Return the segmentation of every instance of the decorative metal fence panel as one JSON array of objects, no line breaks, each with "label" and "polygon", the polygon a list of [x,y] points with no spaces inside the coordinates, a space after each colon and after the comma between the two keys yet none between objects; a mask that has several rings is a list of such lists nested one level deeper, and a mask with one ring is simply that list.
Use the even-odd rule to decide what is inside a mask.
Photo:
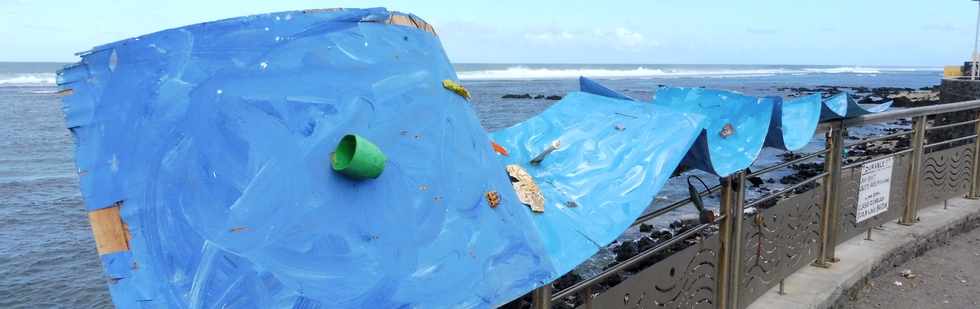
[{"label": "decorative metal fence panel", "polygon": [[[718,262],[720,251],[720,237],[716,234],[692,246],[678,252],[652,266],[645,269],[599,295],[593,301],[593,308],[716,308]],[[585,309],[585,305],[578,307]]]},{"label": "decorative metal fence panel", "polygon": [[841,181],[841,195],[837,223],[838,232],[836,240],[838,244],[867,231],[870,228],[881,225],[887,222],[896,220],[901,217],[907,203],[906,196],[911,155],[907,153],[894,157],[893,170],[891,181],[891,189],[889,195],[889,206],[887,211],[860,223],[856,223],[856,214],[862,169],[862,167],[858,166],[842,170]]},{"label": "decorative metal fence panel", "polygon": [[[912,226],[917,220],[917,209],[939,204],[945,200],[969,194],[969,198],[980,198],[980,189],[971,191],[971,186],[979,186],[974,167],[978,164],[976,139],[980,133],[980,119],[929,127],[928,117],[939,112],[974,110],[980,108],[979,100],[951,104],[941,107],[920,107],[860,118],[821,124],[826,127],[827,143],[824,151],[811,153],[755,173],[744,171],[725,177],[717,188],[721,198],[720,217],[711,222],[700,224],[701,228],[717,224],[719,232],[628,277],[620,283],[585,300],[578,308],[746,308],[792,273],[814,262],[818,267],[833,267],[835,246],[890,221]],[[879,189],[875,184],[883,185],[880,164],[874,174],[867,175],[871,183],[866,184],[868,196],[879,197],[888,189],[888,209],[860,223],[856,222],[863,166],[841,167],[841,159],[825,161],[824,171],[756,201],[746,201],[744,197],[747,175],[754,176],[826,155],[844,153],[845,144],[842,139],[848,127],[912,117],[912,130],[863,139],[857,142],[898,141],[907,136],[911,148],[877,156],[863,164],[892,157],[891,183]],[[533,303],[535,309],[551,308],[548,301],[588,293],[599,279],[565,289],[551,298],[551,289],[543,290],[545,301]],[[961,126],[969,130],[979,133],[926,144],[926,132]],[[751,215],[743,215],[743,207],[761,205],[777,199],[776,203]],[[694,199],[685,199],[675,203],[660,214],[677,209]],[[628,266],[620,265],[603,274],[623,271]],[[883,206],[880,199],[873,199],[869,207]],[[836,192],[834,198],[827,199],[826,192]],[[696,233],[690,233],[678,239],[686,239]],[[646,253],[661,252],[662,247]],[[793,193],[808,188],[807,192]]]},{"label": "decorative metal fence panel", "polygon": [[939,203],[950,198],[961,197],[968,192],[973,169],[972,165],[973,149],[973,143],[924,154],[923,160],[918,205],[922,207]]},{"label": "decorative metal fence panel", "polygon": [[782,278],[807,265],[817,257],[820,239],[820,213],[824,195],[822,187],[818,186],[810,190],[780,201],[773,207],[762,210],[754,216],[746,216],[743,222],[741,260],[739,290],[740,308],[745,308],[755,299],[777,284]]}]

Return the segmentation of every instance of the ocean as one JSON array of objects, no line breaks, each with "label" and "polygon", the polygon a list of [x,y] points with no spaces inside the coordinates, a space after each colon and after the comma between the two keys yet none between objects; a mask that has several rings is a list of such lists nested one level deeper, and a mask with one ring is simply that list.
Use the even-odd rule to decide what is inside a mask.
[{"label": "ocean", "polygon": [[[60,100],[56,93],[55,72],[63,63],[0,63],[0,308],[108,308],[111,304],[79,191],[73,160],[73,141],[64,123]],[[752,95],[788,95],[779,89],[783,87],[847,86],[920,88],[939,84],[943,68],[933,67],[812,66],[800,65],[684,65],[594,64],[456,64],[458,75],[473,96],[472,101],[482,124],[488,131],[499,130],[538,114],[556,101],[541,99],[502,99],[505,94],[561,95],[578,90],[577,77],[585,75],[641,100],[649,100],[658,85],[718,88],[738,91]],[[686,196],[686,185],[679,181],[671,181],[657,197],[658,205]],[[779,162],[778,153],[767,148],[757,164],[761,166]],[[660,227],[686,212],[682,211],[652,223]],[[703,173],[691,172],[704,178],[709,184],[718,182]],[[872,127],[865,134],[874,134],[881,127]],[[819,141],[815,140],[810,149],[820,148]],[[777,173],[769,177],[785,175]]]}]

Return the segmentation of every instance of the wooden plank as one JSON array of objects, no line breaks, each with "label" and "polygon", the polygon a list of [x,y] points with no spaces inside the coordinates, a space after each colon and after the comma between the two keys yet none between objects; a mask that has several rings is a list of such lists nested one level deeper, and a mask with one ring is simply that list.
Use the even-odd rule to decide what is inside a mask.
[{"label": "wooden plank", "polygon": [[426,22],[419,19],[412,18],[411,16],[395,12],[392,12],[387,22],[390,24],[399,25],[417,28],[419,29],[436,35],[434,28]]},{"label": "wooden plank", "polygon": [[129,251],[129,243],[130,235],[127,227],[122,221],[120,214],[121,202],[109,207],[89,212],[89,217],[92,230],[97,246],[97,252],[101,255],[125,251]]}]

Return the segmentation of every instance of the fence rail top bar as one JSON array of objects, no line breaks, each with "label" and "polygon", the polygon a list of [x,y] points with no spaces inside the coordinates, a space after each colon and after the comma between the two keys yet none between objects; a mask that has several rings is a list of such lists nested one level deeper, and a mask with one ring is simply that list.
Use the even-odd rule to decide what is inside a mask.
[{"label": "fence rail top bar", "polygon": [[902,109],[891,110],[883,112],[863,115],[861,116],[840,120],[836,120],[824,122],[819,125],[818,131],[825,131],[834,123],[840,122],[845,126],[851,126],[875,123],[905,118],[968,110],[975,109],[980,109],[980,100],[972,100],[953,103],[942,104]]}]

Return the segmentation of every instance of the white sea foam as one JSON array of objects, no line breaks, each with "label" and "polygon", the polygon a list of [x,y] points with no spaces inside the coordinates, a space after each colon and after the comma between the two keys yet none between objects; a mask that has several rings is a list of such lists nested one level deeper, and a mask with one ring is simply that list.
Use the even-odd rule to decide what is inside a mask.
[{"label": "white sea foam", "polygon": [[743,69],[721,70],[696,70],[674,69],[654,69],[642,67],[638,67],[631,69],[607,69],[585,68],[564,69],[542,68],[531,68],[519,66],[498,69],[471,71],[462,71],[458,73],[461,80],[497,80],[520,79],[555,79],[576,78],[580,76],[603,78],[628,78],[661,77],[710,76],[723,76],[738,77],[781,74],[785,70],[779,69]]},{"label": "white sea foam", "polygon": [[803,69],[804,71],[814,73],[840,74],[841,73],[864,74],[877,74],[881,73],[881,69],[876,68],[862,67],[836,67],[834,68],[809,68]]},{"label": "white sea foam", "polygon": [[664,69],[639,66],[631,69],[585,68],[531,68],[523,66],[513,66],[501,69],[469,70],[462,70],[457,73],[461,80],[505,80],[536,79],[568,79],[583,76],[597,78],[659,78],[682,77],[732,78],[760,77],[777,75],[840,74],[880,74],[890,72],[940,71],[942,69],[932,68],[901,68],[879,67],[834,67],[812,68],[734,68],[730,69],[688,68]]},{"label": "white sea foam", "polygon": [[[857,66],[845,67],[799,68],[744,68],[722,69],[696,68],[651,68],[640,66],[630,69],[622,68],[531,68],[524,66],[512,66],[500,69],[470,70],[461,70],[457,73],[460,79],[467,80],[571,79],[581,76],[597,78],[660,78],[683,77],[730,78],[762,77],[786,74],[795,76],[813,74],[879,74],[893,72],[940,71],[942,68],[903,68],[881,67],[861,67]],[[56,76],[52,73],[22,73],[4,74],[0,73],[0,86],[41,85],[52,85],[56,83]]]},{"label": "white sea foam", "polygon": [[42,85],[53,85],[56,81],[56,77],[54,73],[18,73],[14,74],[0,74],[0,85]]}]

